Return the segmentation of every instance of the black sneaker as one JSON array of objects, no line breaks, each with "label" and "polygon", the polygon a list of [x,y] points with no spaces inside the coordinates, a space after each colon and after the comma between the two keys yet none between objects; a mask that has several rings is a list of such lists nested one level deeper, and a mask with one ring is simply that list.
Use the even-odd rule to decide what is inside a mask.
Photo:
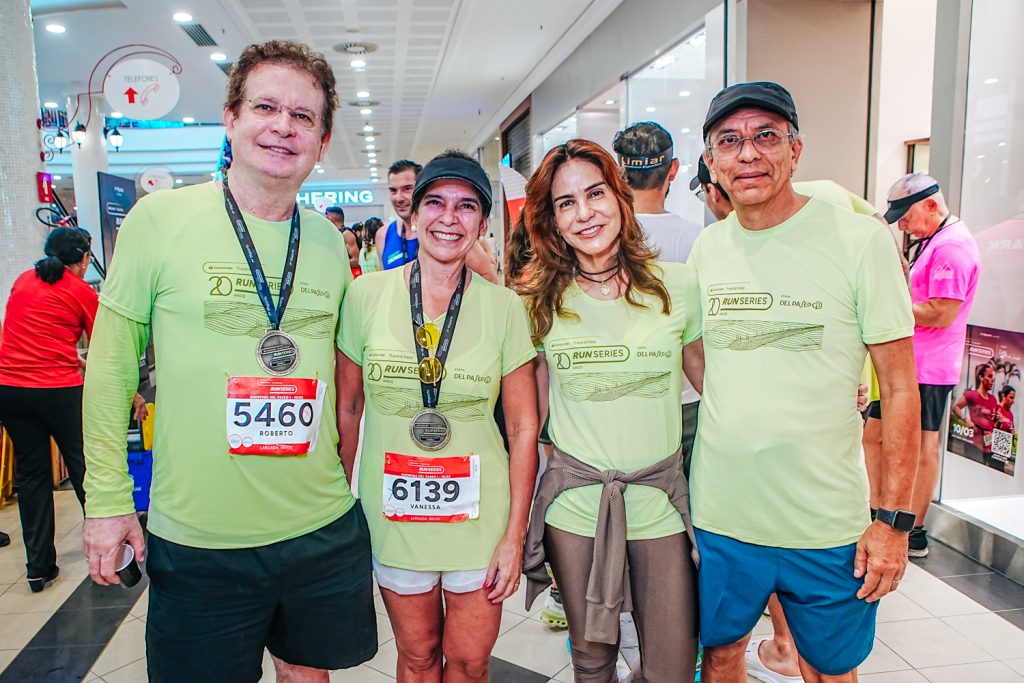
[{"label": "black sneaker", "polygon": [[929,554],[927,532],[923,527],[914,527],[909,534],[908,556],[912,558],[924,558]]},{"label": "black sneaker", "polygon": [[0,532],[0,547],[5,547],[10,545],[11,541],[10,536],[4,532]]},{"label": "black sneaker", "polygon": [[36,593],[43,591],[45,587],[51,585],[55,580],[59,574],[59,567],[55,567],[52,574],[47,577],[28,577],[27,580],[31,592]]}]

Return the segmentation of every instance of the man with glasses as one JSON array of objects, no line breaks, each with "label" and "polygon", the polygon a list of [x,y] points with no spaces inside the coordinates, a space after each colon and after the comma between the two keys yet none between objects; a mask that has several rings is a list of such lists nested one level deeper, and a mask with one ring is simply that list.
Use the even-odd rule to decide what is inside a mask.
[{"label": "man with glasses", "polygon": [[[296,192],[328,148],[337,101],[333,71],[323,56],[296,42],[274,41],[245,48],[231,70],[223,116],[234,159],[225,181],[147,195],[125,218],[94,328],[84,402],[87,503],[83,533],[90,574],[99,585],[118,583],[123,544],[128,542],[140,561],[145,553],[150,581],[146,640],[149,681],[259,681],[264,648],[274,657],[278,681],[327,683],[329,670],[354,666],[373,657],[377,647],[367,523],[347,483],[354,462],[339,460],[334,385],[341,302],[353,275],[337,264],[348,256],[342,236],[322,215],[296,207]],[[138,359],[151,335],[158,353],[160,378],[147,549],[132,502],[132,485],[125,461],[126,413],[137,380]]]},{"label": "man with glasses", "polygon": [[[705,372],[700,420],[691,472],[691,499],[700,557],[701,632],[704,645],[703,681],[719,683],[745,680],[745,650],[752,629],[772,593],[776,593],[790,623],[805,681],[856,681],[856,669],[872,650],[877,601],[899,583],[906,565],[907,532],[913,524],[909,495],[916,465],[918,404],[911,343],[913,320],[906,286],[888,231],[876,221],[796,193],[791,182],[803,148],[795,105],[788,91],[774,83],[739,83],[720,92],[712,101],[703,129],[710,179],[727,193],[735,212],[702,232],[689,258],[698,275],[702,301]],[[866,353],[874,360],[885,406],[883,509],[874,523],[870,522],[866,483],[860,456],[860,417],[852,404]]]}]

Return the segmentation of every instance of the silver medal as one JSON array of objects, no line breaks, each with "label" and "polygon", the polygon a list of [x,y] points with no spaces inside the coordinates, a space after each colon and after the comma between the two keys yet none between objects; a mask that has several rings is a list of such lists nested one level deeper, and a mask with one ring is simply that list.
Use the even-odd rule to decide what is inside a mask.
[{"label": "silver medal", "polygon": [[427,451],[436,451],[445,447],[451,439],[451,427],[449,421],[437,410],[430,408],[425,408],[413,417],[410,424],[410,436],[419,447]]},{"label": "silver medal", "polygon": [[257,347],[257,360],[262,369],[270,374],[281,376],[290,374],[296,367],[299,361],[299,354],[297,342],[289,335],[279,330],[270,330],[259,341]]}]

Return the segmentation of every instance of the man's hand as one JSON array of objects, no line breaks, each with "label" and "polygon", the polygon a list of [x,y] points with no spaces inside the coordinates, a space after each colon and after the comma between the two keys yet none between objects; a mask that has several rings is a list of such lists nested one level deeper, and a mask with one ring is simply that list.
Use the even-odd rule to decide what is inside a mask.
[{"label": "man's hand", "polygon": [[868,387],[863,384],[859,384],[858,387],[856,406],[858,412],[862,412],[867,409],[869,403],[868,398]]},{"label": "man's hand", "polygon": [[908,537],[906,533],[898,531],[876,520],[867,528],[857,544],[854,571],[855,578],[864,578],[863,585],[857,594],[857,599],[865,599],[869,602],[875,602],[896,589],[904,574],[908,560]]},{"label": "man's hand", "polygon": [[83,525],[83,544],[91,578],[98,584],[103,586],[121,583],[116,573],[122,555],[121,550],[124,543],[128,542],[134,550],[136,560],[140,562],[144,561],[145,547],[142,528],[135,513],[105,518],[86,518]]},{"label": "man's hand", "polygon": [[141,424],[145,420],[148,415],[148,411],[146,401],[139,393],[136,393],[132,402],[132,417]]}]

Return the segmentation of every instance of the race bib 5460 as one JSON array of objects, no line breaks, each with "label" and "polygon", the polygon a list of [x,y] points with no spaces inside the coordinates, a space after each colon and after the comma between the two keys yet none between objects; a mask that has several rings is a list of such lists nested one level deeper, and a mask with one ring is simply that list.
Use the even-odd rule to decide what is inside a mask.
[{"label": "race bib 5460", "polygon": [[238,455],[299,456],[306,454],[315,448],[327,383],[316,379],[261,377],[229,377],[227,387],[226,433],[230,453]]},{"label": "race bib 5460", "polygon": [[479,455],[429,458],[391,453],[384,453],[383,512],[387,519],[397,522],[435,522],[450,523],[479,518],[480,490],[480,470]]}]

